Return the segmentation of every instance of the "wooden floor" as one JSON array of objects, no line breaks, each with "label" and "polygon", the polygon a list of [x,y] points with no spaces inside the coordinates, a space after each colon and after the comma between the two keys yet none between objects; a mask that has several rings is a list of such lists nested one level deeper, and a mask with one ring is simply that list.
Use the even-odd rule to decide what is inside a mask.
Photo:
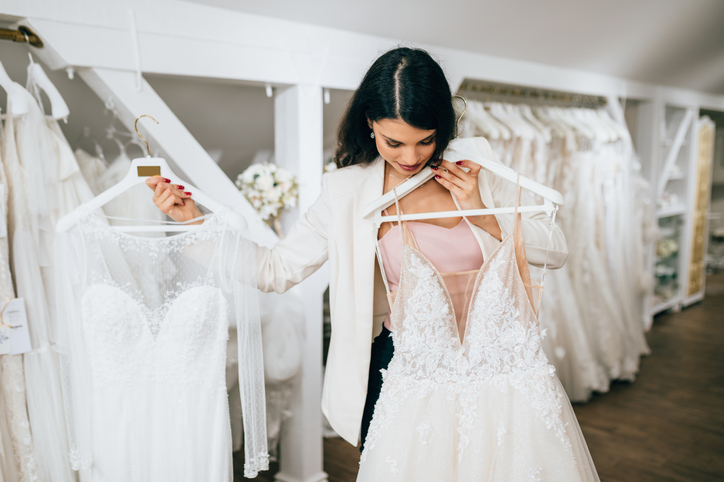
[{"label": "wooden floor", "polygon": [[[677,313],[659,315],[647,337],[653,354],[642,360],[639,378],[633,383],[614,383],[609,393],[599,395],[586,404],[578,404],[574,407],[602,482],[669,482],[693,482],[724,481],[724,274],[707,278],[707,296],[704,301]],[[326,439],[324,443],[324,470],[328,473],[330,482],[355,481],[359,457],[359,450],[340,439]],[[271,470],[255,480],[271,481],[277,468],[275,463]],[[242,480],[241,467],[237,464],[238,480]]]}]

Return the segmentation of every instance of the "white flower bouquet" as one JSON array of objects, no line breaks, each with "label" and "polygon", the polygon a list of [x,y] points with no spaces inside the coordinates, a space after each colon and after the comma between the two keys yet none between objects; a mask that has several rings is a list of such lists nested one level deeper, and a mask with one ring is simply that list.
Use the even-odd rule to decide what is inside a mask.
[{"label": "white flower bouquet", "polygon": [[264,221],[270,224],[281,238],[282,232],[279,217],[283,210],[296,207],[298,199],[299,191],[296,176],[289,171],[271,163],[260,163],[249,166],[243,173],[239,174],[235,183],[238,188],[259,214]]}]

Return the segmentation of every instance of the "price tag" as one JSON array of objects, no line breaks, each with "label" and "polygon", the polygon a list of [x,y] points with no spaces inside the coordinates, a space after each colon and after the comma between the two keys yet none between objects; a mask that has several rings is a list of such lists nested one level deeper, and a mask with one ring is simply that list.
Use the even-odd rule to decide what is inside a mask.
[{"label": "price tag", "polygon": [[8,354],[13,355],[26,353],[31,351],[31,346],[29,333],[27,316],[23,298],[15,298],[5,303],[0,314],[0,354]]}]

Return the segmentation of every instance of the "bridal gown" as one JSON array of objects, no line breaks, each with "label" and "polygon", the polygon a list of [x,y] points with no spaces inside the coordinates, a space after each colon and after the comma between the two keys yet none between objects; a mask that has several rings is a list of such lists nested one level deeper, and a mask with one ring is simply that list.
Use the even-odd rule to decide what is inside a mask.
[{"label": "bridal gown", "polygon": [[[3,452],[5,481],[29,482],[36,479],[38,468],[26,407],[26,397],[23,360],[23,355],[0,355],[0,401],[3,418],[0,423],[4,424],[2,446]],[[12,115],[12,106],[8,105],[8,116],[7,127],[2,138],[2,148],[0,154],[0,183],[3,187],[3,194],[0,200],[2,204],[2,214],[6,217],[1,222],[6,224],[6,236],[0,238],[0,299],[7,300],[15,297],[10,269],[9,244],[11,230],[10,223],[9,208],[13,202],[7,181],[6,170],[19,167],[15,148]],[[16,197],[19,193],[13,192]]]},{"label": "bridal gown", "polygon": [[[37,259],[33,257],[34,243],[29,227],[25,192],[26,174],[19,160],[15,137],[15,119],[12,114],[12,107],[8,102],[2,148],[3,170],[6,178],[8,189],[8,246],[19,296],[35,293],[32,289],[28,292],[25,288],[35,280],[40,284],[39,292],[42,292],[42,281]],[[39,458],[36,454],[35,433],[31,433],[29,413],[31,406],[36,407],[30,399],[34,390],[30,387],[26,390],[26,374],[31,378],[38,374],[34,369],[35,365],[28,367],[28,356],[18,355],[0,356],[3,380],[2,389],[8,409],[9,425],[13,451],[18,467],[18,475],[21,482],[39,480],[40,475]],[[9,278],[3,289],[3,297],[13,297],[12,284]],[[25,90],[19,84],[13,83],[10,87],[21,92]],[[33,387],[43,383],[42,372],[37,378]],[[31,252],[29,256],[21,256],[25,248]],[[28,308],[29,319],[33,310]]]},{"label": "bridal gown", "polygon": [[403,241],[401,277],[391,310],[392,334],[395,352],[387,370],[383,371],[383,383],[361,456],[358,481],[496,481],[598,481],[597,474],[568,398],[543,351],[523,243],[520,216],[516,215],[515,229],[485,262],[475,277],[464,336],[460,337],[453,304],[443,277],[420,251]]},{"label": "bridal gown", "polygon": [[94,482],[195,482],[206,480],[217,482],[232,480],[231,436],[225,372],[227,339],[231,322],[236,326],[245,445],[245,476],[251,477],[268,468],[261,336],[252,247],[242,233],[228,225],[225,213],[213,214],[195,230],[165,237],[140,237],[115,230],[93,213],[84,212],[76,225],[56,238],[58,320],[72,463],[85,479]]},{"label": "bridal gown", "polygon": [[[28,413],[39,466],[39,479],[63,482],[75,480],[67,455],[68,451],[58,356],[51,340],[51,314],[43,271],[51,268],[51,255],[54,230],[50,217],[51,205],[57,204],[59,187],[56,151],[43,113],[32,95],[24,88],[21,93],[28,98],[29,113],[15,120],[17,129],[15,135],[18,148],[18,156],[24,175],[23,180],[8,179],[12,189],[24,186],[25,200],[23,205],[15,205],[15,227],[11,248],[17,295],[25,300],[32,350],[24,355],[24,362]],[[42,199],[38,197],[42,190]]]}]

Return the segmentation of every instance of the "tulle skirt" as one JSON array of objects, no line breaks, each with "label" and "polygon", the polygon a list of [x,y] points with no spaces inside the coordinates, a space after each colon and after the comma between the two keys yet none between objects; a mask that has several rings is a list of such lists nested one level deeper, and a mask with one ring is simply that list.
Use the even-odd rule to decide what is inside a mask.
[{"label": "tulle skirt", "polygon": [[460,396],[440,388],[432,389],[422,398],[412,390],[395,391],[395,380],[386,380],[370,428],[370,434],[360,465],[357,481],[453,481],[458,482],[481,481],[500,482],[523,481],[599,481],[598,476],[571,406],[559,381],[555,378],[555,394],[560,402],[563,433],[550,426],[547,417],[541,417],[541,407],[531,402],[530,398],[510,384],[486,383],[479,386],[474,396]]}]

